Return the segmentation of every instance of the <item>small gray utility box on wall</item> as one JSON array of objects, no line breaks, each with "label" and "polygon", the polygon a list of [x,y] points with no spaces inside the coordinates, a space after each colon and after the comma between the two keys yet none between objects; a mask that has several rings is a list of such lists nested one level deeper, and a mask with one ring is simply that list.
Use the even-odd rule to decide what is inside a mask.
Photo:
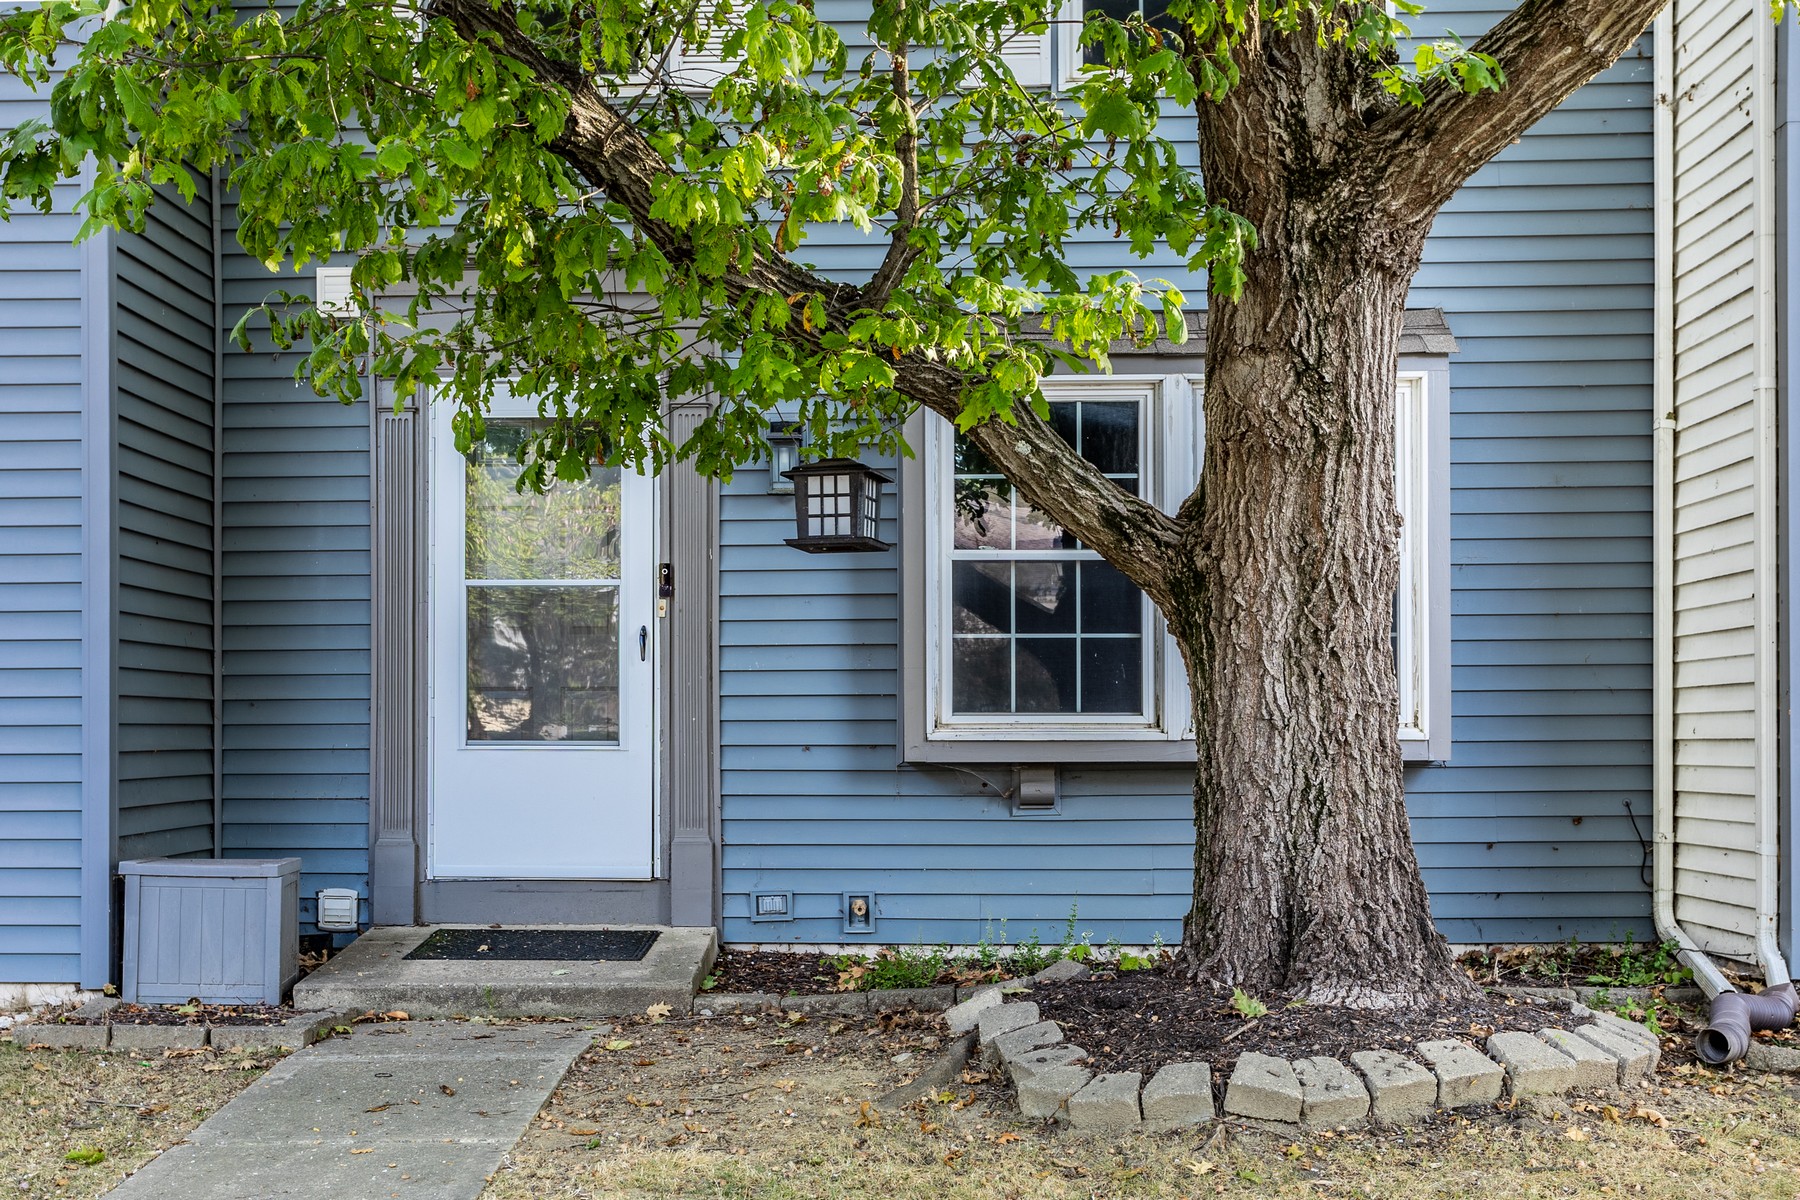
[{"label": "small gray utility box on wall", "polygon": [[185,1003],[193,998],[217,1004],[279,1004],[287,988],[299,977],[297,912],[300,859],[151,859],[122,861],[117,868],[125,886],[121,996],[125,1002],[146,1004]]}]

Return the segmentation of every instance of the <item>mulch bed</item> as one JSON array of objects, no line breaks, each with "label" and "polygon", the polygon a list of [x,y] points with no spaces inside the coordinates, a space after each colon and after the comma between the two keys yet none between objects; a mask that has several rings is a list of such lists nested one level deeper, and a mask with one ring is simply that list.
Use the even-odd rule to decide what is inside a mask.
[{"label": "mulch bed", "polygon": [[[833,964],[837,956],[808,953],[724,949],[720,952],[712,970],[713,985],[706,990],[722,994],[743,993],[770,993],[778,996],[831,993],[859,989],[839,987],[839,969]],[[956,984],[968,985],[1012,978],[1002,965],[987,971],[978,971],[964,962],[963,966],[948,965],[932,983],[939,985]],[[850,955],[852,959],[862,960],[862,955]]]},{"label": "mulch bed", "polygon": [[707,990],[723,993],[817,994],[836,990],[837,972],[825,955],[722,949],[710,973],[715,985]]},{"label": "mulch bed", "polygon": [[1163,1066],[1178,1061],[1208,1061],[1219,1079],[1227,1077],[1240,1054],[1253,1051],[1286,1059],[1325,1056],[1346,1062],[1354,1051],[1384,1049],[1408,1054],[1418,1042],[1456,1038],[1480,1046],[1491,1033],[1512,1030],[1534,1033],[1546,1027],[1568,1027],[1570,1018],[1561,1006],[1489,995],[1472,1002],[1457,1001],[1422,1010],[1364,1010],[1289,1004],[1290,996],[1261,997],[1271,1011],[1250,1021],[1229,1008],[1229,991],[1184,980],[1166,970],[1149,970],[1034,986],[1029,997],[1039,1005],[1041,1017],[1060,1023],[1065,1042],[1086,1048],[1097,1072],[1138,1071],[1148,1077]]},{"label": "mulch bed", "polygon": [[60,1020],[61,1024],[173,1026],[253,1026],[281,1024],[300,1015],[300,1010],[287,1006],[251,1005],[155,1005],[119,1004],[105,1015],[78,1019],[70,1015]]}]

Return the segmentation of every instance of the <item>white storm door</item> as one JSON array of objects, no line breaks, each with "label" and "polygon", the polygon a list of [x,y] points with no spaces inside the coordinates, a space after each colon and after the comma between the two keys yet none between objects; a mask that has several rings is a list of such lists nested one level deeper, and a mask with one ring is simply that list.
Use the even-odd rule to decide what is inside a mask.
[{"label": "white storm door", "polygon": [[466,457],[456,450],[449,422],[452,405],[434,406],[432,484],[430,877],[647,880],[653,871],[654,661],[653,628],[654,481],[619,468],[596,468],[582,483],[557,482],[544,494],[517,491],[518,453],[538,424],[534,409],[498,400],[487,420],[485,437]]}]

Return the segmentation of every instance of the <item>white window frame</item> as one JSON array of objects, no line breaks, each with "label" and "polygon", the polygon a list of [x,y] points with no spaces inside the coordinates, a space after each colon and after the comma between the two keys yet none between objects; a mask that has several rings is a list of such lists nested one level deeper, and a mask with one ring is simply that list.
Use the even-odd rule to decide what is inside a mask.
[{"label": "white window frame", "polygon": [[[926,466],[925,578],[929,609],[925,620],[929,662],[926,685],[931,740],[948,742],[1054,738],[1059,741],[1168,740],[1192,736],[1191,713],[1182,671],[1165,669],[1180,660],[1178,650],[1155,606],[1144,596],[1144,704],[1139,716],[989,713],[960,715],[951,711],[951,659],[950,513],[954,432],[945,421],[926,424],[923,452]],[[1045,380],[1043,391],[1051,402],[1134,400],[1140,404],[1139,440],[1140,492],[1165,508],[1178,503],[1198,476],[1198,381],[1179,375],[1136,375]],[[1009,552],[959,552],[961,559],[988,557],[1003,561],[1028,561]]]},{"label": "white window frame", "polygon": [[[1143,718],[1121,720],[1062,714],[949,714],[950,528],[948,512],[953,430],[946,422],[920,416],[907,436],[921,452],[902,466],[903,689],[902,754],[908,762],[1162,762],[1193,761],[1192,708],[1178,649],[1153,605],[1147,627],[1146,683],[1157,708]],[[1449,607],[1448,369],[1441,357],[1406,357],[1396,375],[1396,502],[1402,514],[1397,642],[1398,740],[1406,761],[1446,760],[1450,751]],[[1199,474],[1204,436],[1198,375],[1145,373],[1046,380],[1046,395],[1078,391],[1083,398],[1144,397],[1143,494],[1170,512],[1187,496]]]},{"label": "white window frame", "polygon": [[1396,659],[1400,722],[1398,735],[1403,747],[1429,745],[1431,738],[1429,701],[1434,683],[1431,654],[1433,622],[1443,617],[1433,611],[1433,539],[1428,536],[1432,513],[1431,419],[1428,375],[1416,371],[1398,373],[1396,395],[1396,504],[1402,516],[1397,614]]},{"label": "white window frame", "polygon": [[[675,90],[695,95],[709,93],[718,81],[735,70],[738,60],[725,58],[721,46],[731,30],[721,28],[706,45],[695,50],[679,39],[667,52],[664,67]],[[646,70],[639,70],[625,77],[622,85],[626,91],[642,90],[652,85],[652,75]]]},{"label": "white window frame", "polygon": [[1081,35],[1085,25],[1085,0],[1063,0],[1054,25],[1056,73],[1057,86],[1065,91],[1080,83],[1083,63]]}]

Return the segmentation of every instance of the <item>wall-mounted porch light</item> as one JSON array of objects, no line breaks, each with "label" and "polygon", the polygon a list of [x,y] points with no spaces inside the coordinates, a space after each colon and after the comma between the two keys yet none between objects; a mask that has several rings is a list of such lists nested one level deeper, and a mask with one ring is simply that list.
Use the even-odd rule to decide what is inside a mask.
[{"label": "wall-mounted porch light", "polygon": [[892,476],[850,459],[833,458],[795,467],[783,473],[794,482],[796,537],[786,539],[788,545],[813,553],[878,551],[890,549],[891,544],[878,539],[882,484],[893,482]]},{"label": "wall-mounted porch light", "polygon": [[787,474],[800,465],[800,451],[803,441],[803,427],[795,423],[772,427],[767,438],[770,455],[770,473],[767,491],[771,494],[792,494],[795,489],[794,480]]}]

